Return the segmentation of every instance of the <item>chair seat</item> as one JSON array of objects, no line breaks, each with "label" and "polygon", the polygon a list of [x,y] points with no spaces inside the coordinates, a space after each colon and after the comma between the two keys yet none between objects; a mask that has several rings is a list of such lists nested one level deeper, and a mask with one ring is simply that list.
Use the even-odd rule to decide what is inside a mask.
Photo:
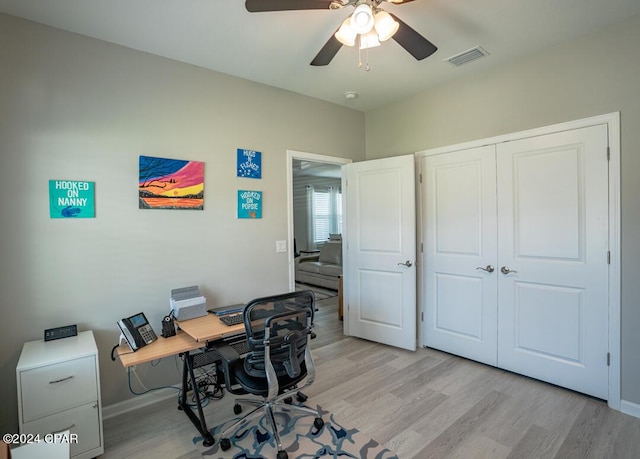
[{"label": "chair seat", "polygon": [[[249,393],[262,396],[268,396],[268,384],[265,378],[254,377],[248,374],[244,371],[243,362],[239,361],[232,366],[231,371],[236,381],[243,389]],[[284,392],[284,389],[288,389],[296,385],[306,377],[307,373],[305,366],[303,362],[301,374],[293,379],[287,375],[277,377],[281,389],[280,393]]]}]

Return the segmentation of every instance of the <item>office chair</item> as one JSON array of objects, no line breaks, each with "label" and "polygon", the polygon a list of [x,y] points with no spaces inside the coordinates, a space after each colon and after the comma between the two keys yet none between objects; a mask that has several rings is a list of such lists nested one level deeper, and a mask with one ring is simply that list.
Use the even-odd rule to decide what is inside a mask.
[{"label": "office chair", "polygon": [[242,358],[234,348],[223,345],[216,348],[222,358],[221,370],[224,376],[225,386],[230,393],[260,395],[262,399],[237,399],[234,406],[234,414],[240,414],[242,410],[241,404],[255,406],[253,410],[220,433],[220,447],[224,452],[232,446],[228,434],[235,431],[239,426],[262,414],[266,416],[278,449],[277,459],[287,459],[287,452],[283,450],[274,415],[274,411],[278,410],[291,412],[296,411],[315,416],[314,426],[318,431],[323,428],[324,422],[318,410],[302,405],[292,405],[293,395],[301,404],[308,398],[299,391],[312,384],[315,378],[315,367],[311,354],[309,342],[313,335],[312,331],[315,307],[314,292],[306,290],[255,299],[247,304],[243,311],[243,318],[247,337],[248,353]]}]

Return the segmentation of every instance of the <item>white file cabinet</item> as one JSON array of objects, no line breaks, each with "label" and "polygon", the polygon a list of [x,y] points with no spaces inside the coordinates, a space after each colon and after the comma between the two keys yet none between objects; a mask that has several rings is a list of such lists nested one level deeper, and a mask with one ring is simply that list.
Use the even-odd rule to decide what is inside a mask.
[{"label": "white file cabinet", "polygon": [[19,427],[21,434],[39,434],[44,435],[69,430],[71,434],[77,434],[77,443],[70,443],[70,456],[75,459],[87,459],[101,455],[104,451],[99,374],[98,353],[92,331],[84,331],[75,336],[51,341],[38,340],[25,343],[16,370],[17,380]]}]

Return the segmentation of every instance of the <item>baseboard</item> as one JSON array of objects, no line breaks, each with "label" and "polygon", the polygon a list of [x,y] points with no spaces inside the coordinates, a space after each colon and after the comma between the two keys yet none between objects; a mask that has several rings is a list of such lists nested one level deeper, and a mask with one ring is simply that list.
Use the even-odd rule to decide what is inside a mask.
[{"label": "baseboard", "polygon": [[172,398],[177,398],[178,391],[175,389],[180,389],[180,385],[174,385],[176,386],[167,387],[166,390],[155,390],[142,395],[137,396],[133,398],[107,406],[103,407],[102,413],[103,420],[106,420],[116,416],[140,409],[141,408]]},{"label": "baseboard", "polygon": [[640,404],[635,403],[623,400],[621,400],[621,412],[635,417],[640,419]]}]

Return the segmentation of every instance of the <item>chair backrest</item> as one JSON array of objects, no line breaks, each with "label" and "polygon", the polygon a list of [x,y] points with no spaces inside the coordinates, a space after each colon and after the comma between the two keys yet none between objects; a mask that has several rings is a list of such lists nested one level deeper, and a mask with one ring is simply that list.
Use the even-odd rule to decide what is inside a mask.
[{"label": "chair backrest", "polygon": [[306,290],[255,299],[246,305],[243,315],[249,351],[244,360],[244,369],[247,374],[257,377],[267,377],[269,360],[276,377],[297,378],[307,373],[307,362],[311,358],[307,348],[313,325],[315,306],[315,298],[313,292]]}]

